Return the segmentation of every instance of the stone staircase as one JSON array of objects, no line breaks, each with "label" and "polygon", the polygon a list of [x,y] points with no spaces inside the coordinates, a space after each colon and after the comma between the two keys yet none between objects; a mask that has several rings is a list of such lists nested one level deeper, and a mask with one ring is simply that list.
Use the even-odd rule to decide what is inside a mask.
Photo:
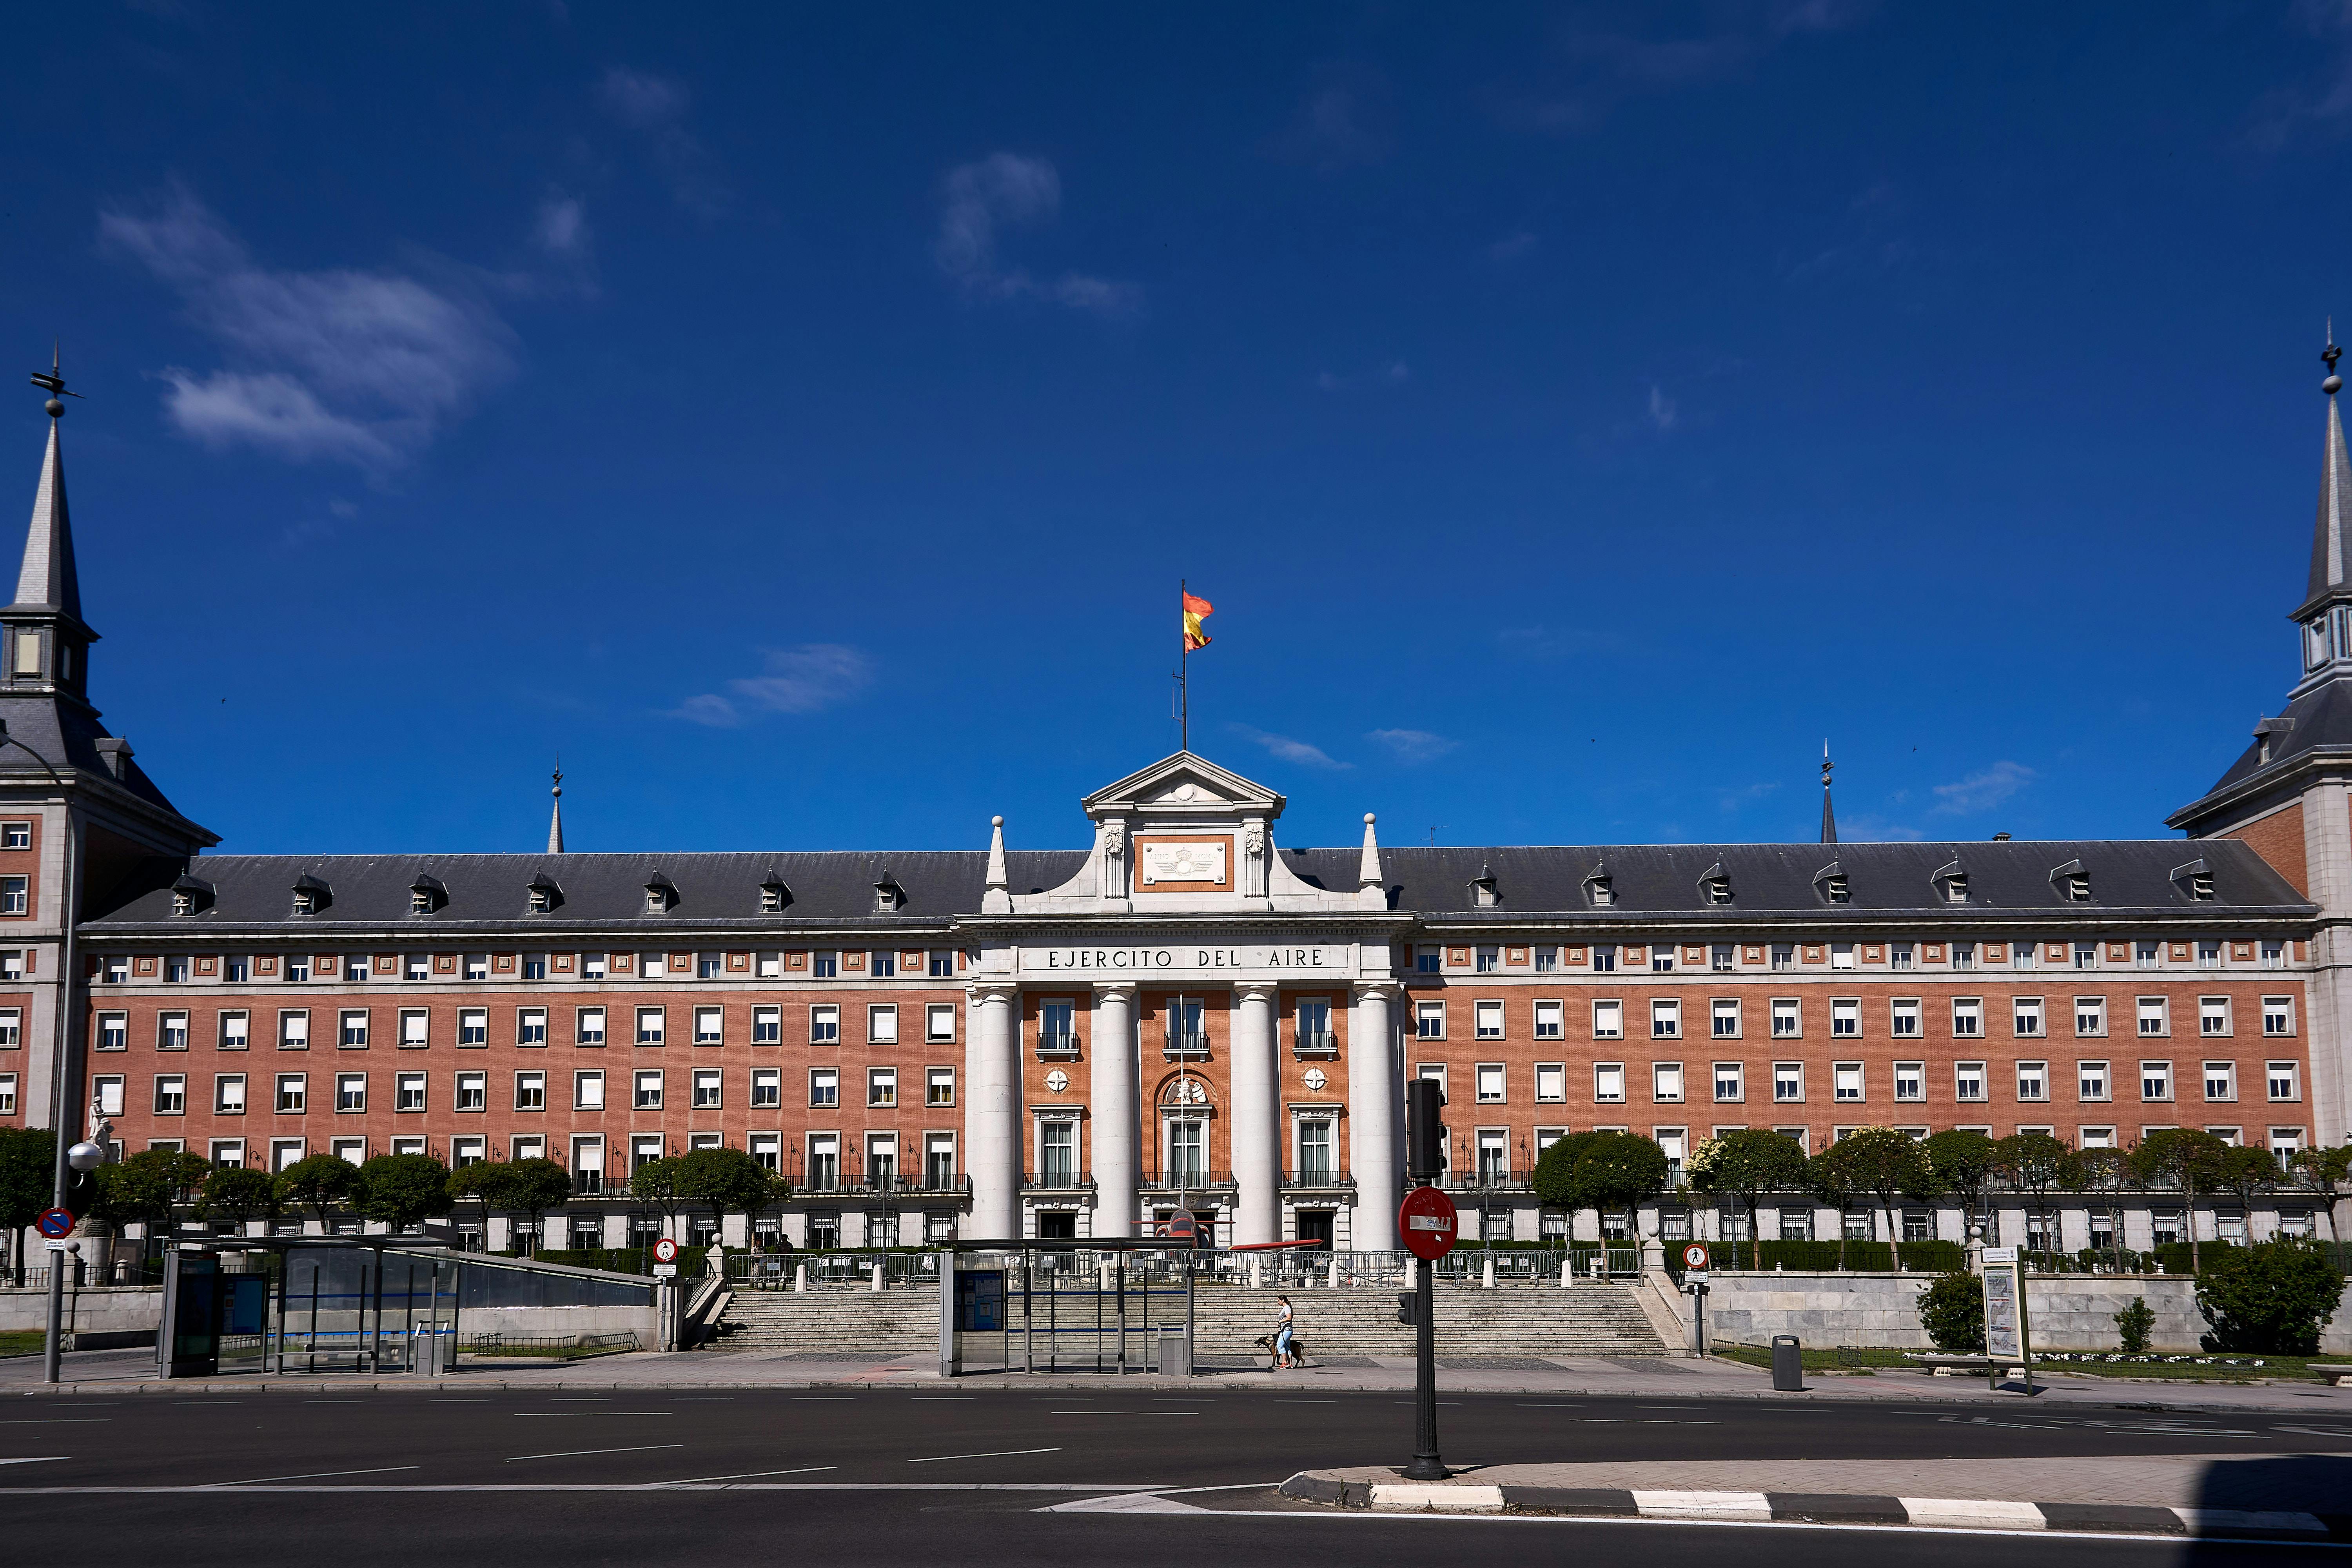
[{"label": "stone staircase", "polygon": [[[1570,1289],[1521,1283],[1491,1289],[1442,1284],[1435,1292],[1438,1352],[1443,1357],[1635,1356],[1667,1353],[1630,1286],[1580,1282]],[[723,1311],[714,1349],[887,1357],[937,1350],[940,1301],[936,1286],[887,1290],[734,1291]],[[1414,1330],[1397,1322],[1397,1291],[1370,1289],[1292,1290],[1298,1334],[1318,1358],[1344,1355],[1412,1356]],[[1274,1325],[1275,1290],[1202,1284],[1194,1298],[1195,1355],[1203,1362],[1229,1360],[1255,1352],[1255,1340]],[[1015,1331],[1020,1323],[1018,1297],[1010,1305]]]}]

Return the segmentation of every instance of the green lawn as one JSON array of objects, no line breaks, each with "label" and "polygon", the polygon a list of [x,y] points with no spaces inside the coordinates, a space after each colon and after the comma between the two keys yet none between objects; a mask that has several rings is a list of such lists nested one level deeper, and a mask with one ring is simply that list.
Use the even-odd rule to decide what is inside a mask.
[{"label": "green lawn", "polygon": [[27,1330],[24,1331],[0,1331],[0,1357],[37,1354],[43,1349],[45,1335],[44,1331]]},{"label": "green lawn", "polygon": [[[2153,1358],[2144,1361],[2083,1361],[2038,1356],[2033,1363],[2038,1376],[2082,1375],[2178,1381],[2247,1383],[2259,1379],[2321,1381],[2324,1369],[2352,1367],[2352,1358],[2235,1355],[2225,1357]],[[1897,1349],[1804,1349],[1802,1364],[1806,1372],[1868,1372],[1873,1369],[1906,1367],[1925,1371],[1923,1364]],[[1766,1348],[1717,1342],[1712,1352],[1722,1359],[1766,1370],[1771,1365],[1770,1352]]]}]

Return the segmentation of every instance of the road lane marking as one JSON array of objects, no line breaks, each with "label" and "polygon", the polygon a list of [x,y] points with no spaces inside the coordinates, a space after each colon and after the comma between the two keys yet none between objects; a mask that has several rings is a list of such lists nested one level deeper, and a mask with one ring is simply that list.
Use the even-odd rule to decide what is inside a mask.
[{"label": "road lane marking", "polygon": [[1577,1424],[1643,1424],[1664,1425],[1718,1425],[1727,1423],[1720,1420],[1702,1420],[1696,1421],[1657,1418],[1624,1418],[1582,1417],[1570,1419]]},{"label": "road lane marking", "polygon": [[26,1457],[0,1458],[0,1465],[26,1464],[47,1462],[60,1462],[71,1458],[68,1456],[47,1456],[45,1457]]},{"label": "road lane marking", "polygon": [[1339,1403],[1335,1399],[1298,1399],[1286,1398],[1274,1401],[1276,1403],[1297,1405],[1330,1405]]},{"label": "road lane marking", "polygon": [[732,1480],[751,1479],[777,1476],[830,1471],[839,1468],[832,1466],[824,1466],[719,1476],[687,1479],[679,1481],[661,1484],[683,1486]]},{"label": "road lane marking", "polygon": [[930,1457],[909,1459],[909,1463],[923,1463],[995,1457],[1012,1457],[1042,1454],[1061,1451],[1059,1447],[1035,1448],[1025,1450],[1014,1450]]},{"label": "road lane marking", "polygon": [[551,1402],[560,1403],[564,1402],[598,1402],[608,1403],[612,1401],[612,1396],[551,1396]]},{"label": "road lane marking", "polygon": [[[686,1490],[769,1492],[870,1491],[1081,1493],[1149,1492],[1166,1489],[1160,1483],[982,1482],[927,1483],[750,1481],[701,1483],[700,1482],[494,1483],[274,1484],[225,1489],[202,1485],[114,1485],[0,1487],[0,1497],[90,1495],[187,1495],[325,1494],[346,1495],[508,1493],[512,1494],[570,1493],[656,1493]],[[1273,1483],[1251,1483],[1264,1490]]]},{"label": "road lane marking", "polygon": [[1110,1415],[1155,1416],[1180,1416],[1197,1415],[1202,1412],[1189,1410],[1173,1412],[1137,1411],[1071,1412],[1066,1414],[1087,1415],[1090,1417]]},{"label": "road lane marking", "polygon": [[509,1457],[504,1462],[566,1457],[578,1457],[625,1452],[648,1451],[684,1447],[682,1442],[659,1445],[639,1446],[593,1450],[568,1451]]},{"label": "road lane marking", "polygon": [[52,1424],[89,1424],[108,1422],[113,1418],[100,1417],[83,1417],[79,1418],[13,1418],[0,1421],[0,1425]]},{"label": "road lane marking", "polygon": [[330,1472],[315,1472],[253,1479],[249,1481],[230,1481],[207,1484],[226,1488],[269,1482],[335,1478],[418,1469],[421,1466],[409,1465],[404,1466]]},{"label": "road lane marking", "polygon": [[675,1412],[664,1410],[659,1411],[610,1412],[517,1412],[509,1414],[519,1418],[564,1416],[593,1415],[602,1416],[667,1415]]}]

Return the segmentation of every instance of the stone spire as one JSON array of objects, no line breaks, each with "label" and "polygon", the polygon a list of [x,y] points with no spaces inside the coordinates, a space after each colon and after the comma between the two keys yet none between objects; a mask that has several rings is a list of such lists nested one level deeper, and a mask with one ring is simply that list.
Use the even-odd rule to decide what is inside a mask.
[{"label": "stone spire", "polygon": [[1364,816],[1364,834],[1360,854],[1359,878],[1360,903],[1370,907],[1385,908],[1387,900],[1385,884],[1375,832],[1375,815],[1368,812]]},{"label": "stone spire", "polygon": [[33,384],[52,393],[44,406],[52,420],[14,602],[15,606],[52,610],[81,622],[77,568],[70,531],[60,440],[63,395],[80,396],[65,388],[54,351],[52,371],[34,374]]},{"label": "stone spire", "polygon": [[2327,681],[2352,675],[2352,455],[2348,455],[2336,397],[2344,383],[2336,369],[2343,351],[2333,342],[2332,323],[2322,356],[2328,371],[2320,386],[2327,400],[2322,475],[2305,599],[2291,616],[2301,626],[2303,679],[2290,696],[2298,696]]},{"label": "stone spire", "polygon": [[1009,880],[1003,829],[1003,818],[998,816],[992,817],[992,834],[982,905],[982,913],[1011,913],[1013,909],[1009,889]]},{"label": "stone spire", "polygon": [[1833,763],[1830,759],[1828,746],[1825,739],[1822,773],[1822,799],[1820,842],[1823,844],[1836,844],[1838,839],[1832,802],[1831,779]]},{"label": "stone spire", "polygon": [[561,801],[563,793],[561,786],[562,775],[559,764],[552,773],[551,794],[553,804],[547,849],[550,855],[560,855],[565,852]]}]

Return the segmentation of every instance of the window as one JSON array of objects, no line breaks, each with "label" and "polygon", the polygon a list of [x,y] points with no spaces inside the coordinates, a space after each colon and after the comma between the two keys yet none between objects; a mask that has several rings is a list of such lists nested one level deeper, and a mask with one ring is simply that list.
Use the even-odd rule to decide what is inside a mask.
[{"label": "window", "polygon": [[16,850],[31,848],[31,824],[25,821],[12,821],[0,826],[0,848]]},{"label": "window", "polygon": [[706,980],[715,980],[722,978],[722,960],[720,955],[716,953],[701,953],[697,956],[696,978]]},{"label": "window", "polygon": [[2263,1033],[2266,1037],[2286,1037],[2294,1034],[2293,998],[2286,996],[2266,996],[2262,999]]},{"label": "window", "polygon": [[2218,940],[2200,940],[2197,945],[2197,962],[2200,966],[2205,968],[2220,968],[2222,964],[2222,945]]},{"label": "window", "polygon": [[813,954],[811,961],[813,977],[823,979],[836,978],[838,974],[838,953],[832,952],[820,952]]},{"label": "window", "polygon": [[714,1046],[722,1044],[724,1037],[724,1009],[717,1006],[699,1006],[694,1009],[694,1044],[698,1046]]},{"label": "window", "polygon": [[189,978],[189,961],[184,957],[167,957],[163,962],[164,979],[171,984],[185,984]]},{"label": "window", "polygon": [[1597,1063],[1594,1069],[1594,1098],[1596,1102],[1606,1104],[1622,1104],[1626,1099],[1624,1067],[1618,1063]]},{"label": "window", "polygon": [[1478,1064],[1475,1070],[1475,1097],[1477,1103],[1502,1103],[1505,1099],[1505,1069],[1501,1064]]},{"label": "window", "polygon": [[1921,1033],[1919,1002],[1917,998],[1896,999],[1890,1004],[1890,1033],[1896,1037],[1917,1037]]},{"label": "window", "polygon": [[2292,1101],[2300,1100],[2299,1077],[2299,1063],[2289,1061],[2270,1061],[2266,1066],[2267,1097],[2273,1101]]},{"label": "window", "polygon": [[365,1049],[369,1043],[369,1014],[363,1010],[344,1010],[339,1016],[339,1047],[346,1049]]},{"label": "window", "polygon": [[304,1158],[306,1144],[304,1139],[273,1139],[270,1143],[270,1169],[274,1172],[282,1173]]},{"label": "window", "polygon": [[2046,1063],[2040,1061],[2021,1061],[2016,1064],[2016,1094],[2020,1101],[2045,1101],[2048,1098],[2048,1079]]},{"label": "window", "polygon": [[2204,1099],[2208,1101],[2233,1101],[2237,1099],[2235,1064],[2229,1061],[2208,1061],[2203,1064]]},{"label": "window", "polygon": [[1769,966],[1775,972],[1786,972],[1795,967],[1795,952],[1792,944],[1773,944],[1770,950]]},{"label": "window", "polygon": [[875,1005],[868,1007],[868,1042],[874,1044],[895,1044],[898,1040],[898,1010],[895,1005]]},{"label": "window", "polygon": [[598,1007],[580,1007],[576,1012],[576,1044],[584,1047],[601,1047],[605,1044],[606,1035],[605,1008]]},{"label": "window", "polygon": [[1596,944],[1591,950],[1591,970],[1596,973],[1614,973],[1618,966],[1618,950],[1616,944]]},{"label": "window", "polygon": [[582,978],[586,981],[600,982],[606,980],[608,973],[608,955],[601,953],[590,953],[582,955]]},{"label": "window", "polygon": [[2140,1091],[2143,1101],[2154,1102],[2168,1101],[2172,1099],[2172,1064],[2168,1061],[2142,1061],[2140,1065]]},{"label": "window", "polygon": [[867,1069],[867,1093],[866,1103],[869,1108],[886,1108],[897,1105],[897,1073],[895,1068],[877,1068]]},{"label": "window", "polygon": [[1498,949],[1491,947],[1480,947],[1475,950],[1475,968],[1476,973],[1486,973],[1498,972],[1500,967]]},{"label": "window", "polygon": [[2143,996],[2137,999],[2137,1033],[2142,1037],[2163,1037],[2168,1035],[2168,1009],[2167,998],[2161,996],[2150,997]]},{"label": "window", "polygon": [[697,1110],[718,1109],[722,1106],[722,1070],[718,1068],[697,1068],[692,1071],[690,1088],[692,1108]]},{"label": "window", "polygon": [[185,1076],[181,1074],[156,1075],[154,1081],[154,1115],[183,1115],[185,1110]]},{"label": "window", "polygon": [[1651,970],[1656,973],[1672,973],[1675,966],[1676,949],[1672,945],[1654,944],[1649,948]]},{"label": "window", "polygon": [[1864,1099],[1864,1075],[1862,1064],[1853,1062],[1833,1064],[1833,1099],[1838,1102],[1859,1101]]},{"label": "window", "polygon": [[1916,967],[1914,944],[1909,942],[1896,942],[1889,946],[1889,965],[1892,970],[1907,971]]},{"label": "window", "polygon": [[1858,999],[1832,999],[1832,1034],[1833,1037],[1858,1037],[1860,1033],[1859,1025],[1860,1003]]},{"label": "window", "polygon": [[817,1005],[811,1007],[810,1040],[813,1045],[834,1045],[839,1043],[839,1008],[833,1005]]},{"label": "window", "polygon": [[[937,1043],[952,1042],[956,1037],[956,1005],[950,1002],[926,1005],[926,1040]],[[1325,1005],[1325,1017],[1328,1025],[1328,1005]]]},{"label": "window", "polygon": [[666,961],[664,955],[659,953],[643,953],[638,956],[638,970],[641,977],[648,978],[662,975],[666,970]]},{"label": "window", "polygon": [[955,1072],[952,1068],[934,1067],[927,1069],[925,1104],[934,1107],[952,1107],[955,1103]]},{"label": "window", "polygon": [[399,1011],[397,1045],[400,1049],[427,1048],[429,1043],[429,1013],[424,1008],[406,1008]]},{"label": "window", "polygon": [[451,1165],[456,1168],[484,1163],[488,1157],[486,1140],[480,1137],[463,1137],[451,1140]]},{"label": "window", "polygon": [[2011,942],[2008,945],[2011,964],[2015,968],[2029,969],[2035,965],[2037,960],[2038,943],[2022,940]]},{"label": "window", "polygon": [[2284,967],[2285,963],[2284,943],[2280,941],[2266,941],[2261,943],[2261,963],[2263,967],[2274,969]]},{"label": "window", "polygon": [[278,1114],[301,1114],[307,1110],[307,1075],[300,1073],[277,1074],[274,1110]]},{"label": "window", "polygon": [[656,1005],[637,1008],[635,1012],[635,1044],[640,1047],[661,1047],[665,1042],[666,1020],[666,1008]]},{"label": "window", "polygon": [[1622,1038],[1622,1003],[1612,1000],[1597,1001],[1592,1004],[1592,1033],[1595,1040],[1611,1040]]},{"label": "window", "polygon": [[28,878],[21,875],[0,877],[0,914],[15,916],[27,914],[29,903]]},{"label": "window", "polygon": [[2012,1000],[2012,1015],[2013,1033],[2017,1037],[2032,1038],[2042,1037],[2045,1031],[2042,1000],[2039,997],[2019,997]]},{"label": "window", "polygon": [[1924,1064],[1914,1060],[1894,1063],[1892,1074],[1893,1094],[1896,1101],[1916,1101],[1925,1100]]},{"label": "window", "polygon": [[870,973],[876,978],[891,978],[896,976],[896,954],[889,952],[875,952],[870,955]]},{"label": "window", "polygon": [[1772,1036],[1777,1038],[1797,1037],[1801,1033],[1801,1012],[1799,1000],[1794,998],[1774,998],[1770,1005]]},{"label": "window", "polygon": [[2097,1037],[2105,1035],[2105,998],[2097,996],[2081,997],[2074,998],[2075,1033],[2080,1037]]},{"label": "window", "polygon": [[1680,1004],[1678,1000],[1664,999],[1653,999],[1650,1005],[1651,1030],[1653,1038],[1676,1038],[1680,1037]]},{"label": "window", "polygon": [[96,1049],[102,1051],[119,1051],[127,1049],[127,1014],[119,1012],[100,1012],[97,1018],[97,1039]]},{"label": "window", "polygon": [[456,1110],[463,1112],[479,1112],[487,1110],[487,1072],[458,1072],[456,1081]]},{"label": "window", "polygon": [[1714,1100],[1718,1103],[1737,1103],[1744,1100],[1744,1064],[1734,1062],[1717,1062],[1713,1069]]},{"label": "window", "polygon": [[813,1108],[834,1108],[839,1106],[839,1073],[837,1068],[811,1068],[809,1105]]},{"label": "window", "polygon": [[290,983],[303,983],[310,980],[310,964],[308,956],[289,956],[285,959],[284,964],[286,978]]},{"label": "window", "polygon": [[935,951],[929,953],[928,960],[929,975],[932,978],[952,978],[955,973],[954,963],[954,954],[952,951]]},{"label": "window", "polygon": [[2086,1102],[2104,1102],[2110,1098],[2109,1067],[2105,1061],[2078,1061],[2078,1100]]},{"label": "window", "polygon": [[158,1049],[163,1051],[185,1051],[188,1047],[188,1014],[182,1011],[170,1011],[158,1015]]},{"label": "window", "polygon": [[489,962],[487,954],[476,953],[465,955],[462,961],[464,979],[469,982],[487,982],[489,978]]},{"label": "window", "polygon": [[781,1107],[781,1068],[752,1068],[750,1085],[750,1104],[752,1109],[776,1109]]},{"label": "window", "polygon": [[1416,1038],[1443,1040],[1445,1037],[1444,1023],[1444,1005],[1443,1002],[1423,1001],[1416,1004],[1415,1017]]},{"label": "window", "polygon": [[108,1075],[92,1079],[92,1095],[100,1114],[106,1117],[121,1117],[124,1112],[124,1079],[121,1076]]},{"label": "window", "polygon": [[1740,1016],[1740,1004],[1735,999],[1715,999],[1710,1005],[1711,1037],[1720,1039],[1736,1039],[1741,1037]]},{"label": "window", "polygon": [[1683,1068],[1681,1063],[1657,1063],[1653,1066],[1654,1100],[1660,1103],[1680,1102],[1685,1099]]},{"label": "window", "polygon": [[548,1044],[547,1012],[542,1006],[518,1009],[517,1021],[517,1045],[525,1047],[543,1047]]},{"label": "window", "polygon": [[226,1051],[242,1051],[248,1048],[249,1016],[244,1009],[224,1011],[219,1016],[219,1049]]},{"label": "window", "polygon": [[1533,949],[1533,967],[1538,973],[1557,972],[1559,967],[1559,951],[1556,946],[1545,945]]},{"label": "window", "polygon": [[457,1044],[461,1047],[481,1047],[487,1045],[488,1030],[488,1010],[483,1008],[467,1008],[459,1010]]},{"label": "window", "polygon": [[2205,996],[2199,999],[2200,1035],[2207,1037],[2226,1037],[2231,1034],[2230,997],[2224,996]]},{"label": "window", "polygon": [[394,1112],[422,1112],[426,1110],[427,1075],[421,1071],[405,1071],[395,1074]]},{"label": "window", "polygon": [[2089,970],[2097,966],[2097,944],[2094,942],[2079,942],[2073,943],[2072,957],[2073,967],[2077,970]]},{"label": "window", "polygon": [[635,1110],[661,1110],[663,1105],[663,1072],[659,1069],[642,1069],[635,1072],[632,1108]]},{"label": "window", "polygon": [[1564,1005],[1558,1001],[1538,1001],[1533,1005],[1533,1037],[1537,1039],[1560,1039],[1564,1037]]},{"label": "window", "polygon": [[1955,998],[1952,1003],[1951,1033],[1958,1038],[1979,1037],[1984,1034],[1981,999],[1978,998]]},{"label": "window", "polygon": [[2139,942],[2135,944],[2135,967],[2145,970],[2158,968],[2159,944],[2154,942]]},{"label": "window", "polygon": [[1499,1001],[1478,1001],[1474,1004],[1474,1034],[1475,1038],[1484,1040],[1501,1039],[1504,1036],[1503,1004]]},{"label": "window", "polygon": [[278,1047],[281,1050],[307,1050],[309,1042],[309,1016],[306,1009],[280,1012]]},{"label": "window", "polygon": [[364,1073],[346,1072],[337,1074],[335,1110],[339,1112],[364,1112],[366,1106],[366,1077]]},{"label": "window", "polygon": [[1986,1064],[1982,1062],[1959,1062],[1955,1064],[1955,1100],[1965,1102],[1980,1102],[1988,1100]]},{"label": "window", "polygon": [[1564,1103],[1567,1097],[1565,1063],[1538,1063],[1535,1068],[1535,1099],[1539,1103]]},{"label": "window", "polygon": [[1436,947],[1426,946],[1417,949],[1415,958],[1415,973],[1424,974],[1437,974],[1442,973],[1442,950]]},{"label": "window", "polygon": [[244,1115],[247,1103],[247,1079],[243,1073],[215,1075],[215,1083],[214,1108],[215,1114],[229,1115]]}]

